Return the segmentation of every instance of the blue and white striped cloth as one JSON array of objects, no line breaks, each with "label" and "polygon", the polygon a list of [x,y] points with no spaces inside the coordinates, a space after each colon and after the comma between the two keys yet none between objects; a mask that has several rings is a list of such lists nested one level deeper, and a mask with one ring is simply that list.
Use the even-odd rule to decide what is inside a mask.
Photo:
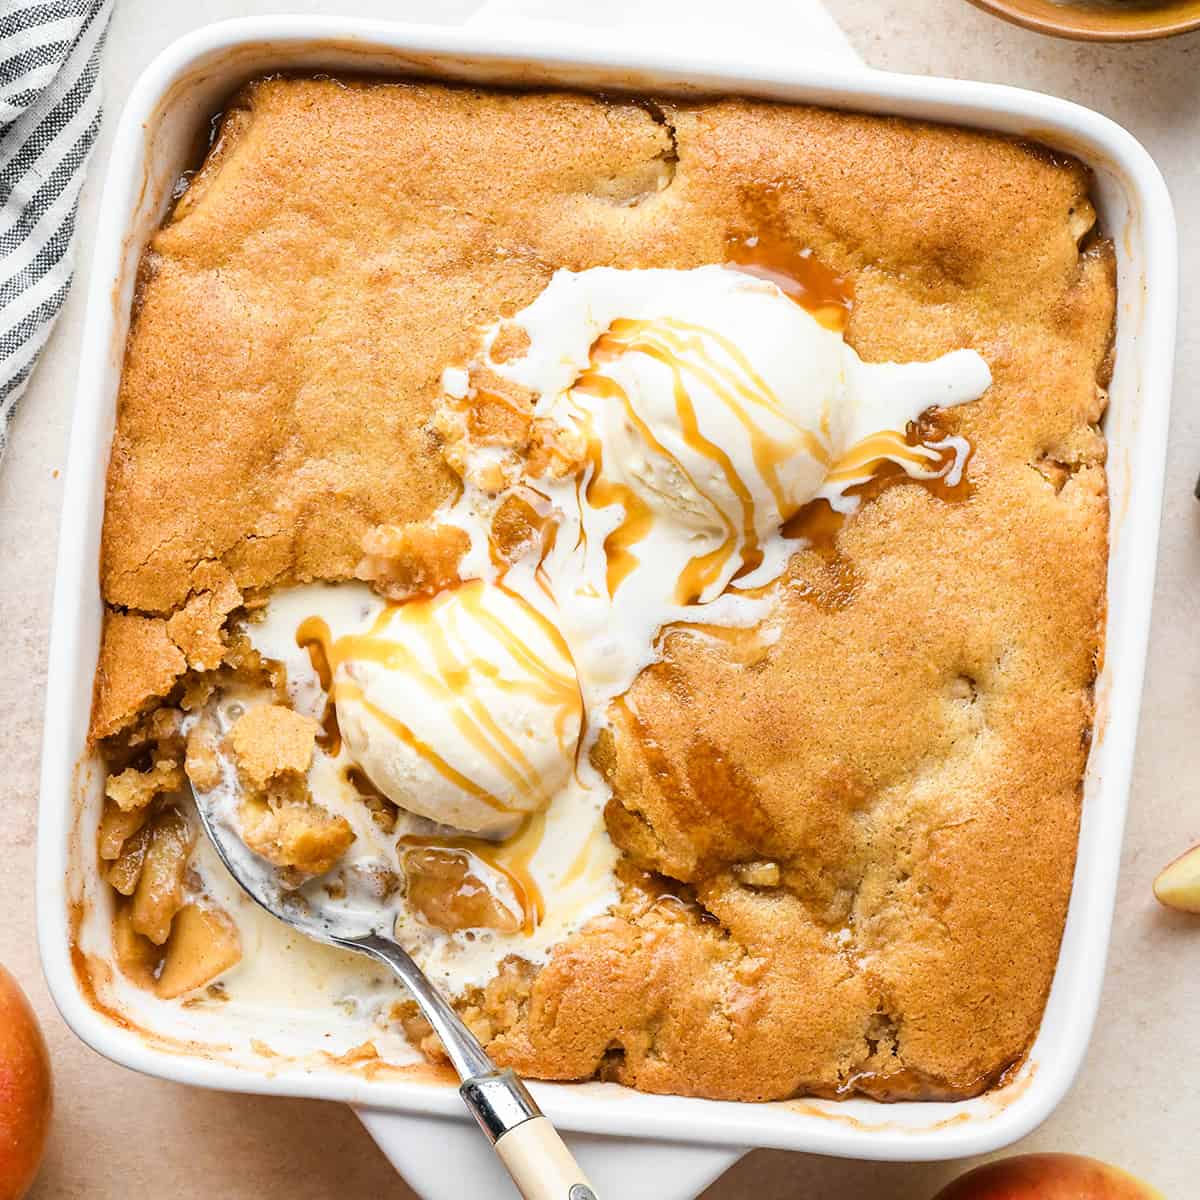
[{"label": "blue and white striped cloth", "polygon": [[4,453],[10,413],[25,386],[69,290],[73,266],[72,245],[80,187],[100,122],[100,56],[114,0],[0,0],[0,454]]}]

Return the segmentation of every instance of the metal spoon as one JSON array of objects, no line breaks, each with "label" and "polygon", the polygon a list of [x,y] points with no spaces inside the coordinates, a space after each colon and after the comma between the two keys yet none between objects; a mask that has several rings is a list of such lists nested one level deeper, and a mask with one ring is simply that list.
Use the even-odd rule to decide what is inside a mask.
[{"label": "metal spoon", "polygon": [[196,808],[201,824],[226,868],[248,895],[269,913],[312,939],[367,955],[388,966],[405,986],[438,1035],[461,1081],[460,1096],[493,1146],[524,1200],[597,1200],[594,1192],[572,1155],[519,1078],[510,1070],[499,1070],[472,1033],[403,948],[370,927],[353,928],[353,920],[315,907],[310,894],[287,890],[278,883],[273,872],[247,869],[256,858],[234,832],[215,820],[204,797],[196,795]]}]

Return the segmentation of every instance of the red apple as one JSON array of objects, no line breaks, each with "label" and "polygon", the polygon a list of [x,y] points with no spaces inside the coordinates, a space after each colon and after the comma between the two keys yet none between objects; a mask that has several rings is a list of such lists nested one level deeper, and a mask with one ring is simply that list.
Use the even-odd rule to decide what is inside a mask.
[{"label": "red apple", "polygon": [[30,1187],[42,1158],[51,1112],[51,1075],[47,1049],[32,1008],[19,986],[4,968],[0,966],[0,1200],[20,1200]]},{"label": "red apple", "polygon": [[934,1200],[1164,1200],[1160,1193],[1117,1168],[1090,1158],[1066,1154],[1031,1154],[997,1161],[972,1170],[943,1189]]}]

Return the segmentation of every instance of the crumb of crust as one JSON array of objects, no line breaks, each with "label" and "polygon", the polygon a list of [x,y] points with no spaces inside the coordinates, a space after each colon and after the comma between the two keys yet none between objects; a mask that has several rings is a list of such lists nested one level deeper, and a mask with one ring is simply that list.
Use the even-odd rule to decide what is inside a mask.
[{"label": "crumb of crust", "polygon": [[531,503],[518,493],[514,492],[508,495],[499,506],[492,520],[490,535],[496,550],[502,557],[511,562],[515,561],[523,554],[544,541],[551,526],[548,518],[541,517]]},{"label": "crumb of crust", "polygon": [[186,756],[184,762],[184,769],[193,786],[200,792],[206,792],[215,788],[222,778],[222,768],[217,746],[216,730],[209,723],[203,722],[196,725],[189,734],[186,745]]},{"label": "crumb of crust", "polygon": [[[520,483],[521,477],[563,479],[580,472],[586,465],[591,447],[587,435],[580,429],[549,418],[532,416],[532,393],[488,371],[482,377],[496,382],[490,387],[477,386],[464,398],[445,396],[434,416],[433,425],[441,439],[441,453],[448,467],[462,479],[491,494]],[[481,376],[479,372],[472,375],[473,382]]]},{"label": "crumb of crust", "polygon": [[306,800],[291,798],[273,802],[259,796],[247,796],[240,806],[241,830],[246,845],[278,867],[291,869],[305,876],[320,875],[332,868],[354,841],[354,833],[345,818],[332,815],[319,806]]},{"label": "crumb of crust", "polygon": [[158,759],[148,771],[141,771],[134,767],[130,767],[116,775],[109,776],[105,784],[105,793],[124,813],[146,807],[161,793],[175,791],[183,786],[184,775],[179,763],[168,759]]},{"label": "crumb of crust", "polygon": [[116,776],[128,767],[132,766],[143,772],[159,761],[177,763],[183,759],[185,740],[181,732],[182,712],[173,706],[165,705],[148,711],[118,733],[104,740],[100,747],[109,776]]},{"label": "crumb of crust", "polygon": [[227,649],[224,627],[228,614],[241,605],[242,595],[228,571],[217,563],[203,564],[192,575],[197,586],[184,606],[167,620],[167,633],[185,655],[189,667],[199,671],[215,670],[223,662]]},{"label": "crumb of crust", "polygon": [[252,794],[267,793],[273,786],[284,785],[303,778],[311,765],[316,737],[320,730],[317,722],[282,705],[258,705],[249,709],[239,717],[229,732],[229,744],[241,783]]},{"label": "crumb of crust", "polygon": [[390,600],[401,601],[424,595],[432,595],[460,582],[459,566],[470,545],[466,532],[453,526],[423,522],[415,522],[404,525],[380,525],[369,531],[363,538],[364,556],[356,570],[356,577],[372,584],[374,590]]},{"label": "crumb of crust", "polygon": [[232,682],[250,684],[257,688],[267,687],[281,704],[287,700],[286,671],[282,665],[262,658],[242,632],[237,632],[229,636],[223,665],[215,671],[191,671],[184,675],[180,688],[179,705],[184,712],[195,712],[204,706],[219,687]]},{"label": "crumb of crust", "polygon": [[165,704],[146,713],[125,737],[126,745],[132,749],[152,745],[158,757],[177,757],[182,744],[180,729],[183,713],[178,709]]},{"label": "crumb of crust", "polygon": [[526,463],[526,473],[533,478],[547,478],[558,480],[570,477],[583,469],[587,462],[590,449],[589,441],[584,433],[576,428],[538,418],[533,424]]},{"label": "crumb of crust", "polygon": [[169,636],[166,620],[136,614],[110,611],[106,613],[96,679],[89,739],[93,744],[123,730],[156,701],[170,692],[187,665],[184,654]]},{"label": "crumb of crust", "polygon": [[219,679],[215,673],[194,673],[188,675],[184,680],[181,691],[180,704],[185,711],[194,712],[202,708],[208,701],[217,689]]},{"label": "crumb of crust", "polygon": [[466,479],[468,475],[468,457],[470,446],[467,425],[467,415],[470,402],[466,398],[443,396],[442,401],[433,414],[430,423],[439,440],[439,452],[442,459],[459,479]]},{"label": "crumb of crust", "polygon": [[[443,461],[459,479],[471,483],[485,492],[493,494],[516,481],[520,468],[520,458],[512,448],[483,443],[477,444],[471,434],[473,399],[448,399],[434,413],[432,427],[440,439],[440,451]],[[473,453],[477,448],[491,451],[486,454]]]},{"label": "crumb of crust", "polygon": [[489,351],[489,355],[492,361],[498,364],[510,362],[526,355],[532,342],[527,331],[519,325],[508,321],[498,330]]},{"label": "crumb of crust", "polygon": [[534,425],[533,410],[536,397],[531,390],[502,376],[488,367],[475,366],[470,369],[468,390],[465,395],[444,395],[431,423],[441,440],[441,455],[446,463],[459,477],[493,493],[516,481],[521,471],[521,462],[530,446]]},{"label": "crumb of crust", "polygon": [[305,780],[319,727],[315,721],[281,705],[259,705],[242,714],[228,734],[228,743],[245,793],[240,808],[242,835],[248,846],[273,864],[305,876],[320,875],[331,868],[355,839],[349,823],[313,802]]},{"label": "crumb of crust", "polygon": [[468,404],[466,418],[467,430],[473,440],[479,444],[521,450],[528,444],[536,395],[531,390],[504,377],[486,367],[473,369],[470,376],[472,391]]},{"label": "crumb of crust", "polygon": [[[516,1027],[527,1017],[531,987],[538,968],[526,960],[513,957],[503,961],[494,977],[482,988],[469,989],[456,1004],[456,1011],[479,1040],[485,1044]],[[400,1024],[407,1040],[432,1062],[447,1062],[448,1058],[440,1040],[413,1001],[401,1001],[392,1007],[390,1018]]]}]

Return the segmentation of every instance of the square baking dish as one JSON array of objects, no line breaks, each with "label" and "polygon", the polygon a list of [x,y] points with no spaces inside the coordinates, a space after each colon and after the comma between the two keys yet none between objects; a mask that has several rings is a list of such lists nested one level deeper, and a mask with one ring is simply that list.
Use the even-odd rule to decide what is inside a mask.
[{"label": "square baking dish", "polygon": [[944,1103],[800,1100],[757,1105],[646,1095],[612,1084],[534,1084],[539,1104],[565,1130],[713,1147],[771,1147],[861,1158],[907,1160],[954,1158],[994,1150],[1026,1134],[1046,1117],[1065,1094],[1085,1053],[1098,1003],[1115,891],[1140,700],[1154,579],[1177,305],[1176,235],[1169,195],[1153,160],[1126,131],[1100,115],[1056,98],[996,85],[773,62],[749,66],[694,52],[479,31],[305,17],[268,17],[211,25],[171,45],[142,74],[121,118],[104,186],[67,471],[51,641],[40,809],[37,894],[41,952],[52,993],[67,1022],[85,1042],[117,1063],[180,1082],[237,1091],[327,1098],[412,1117],[414,1128],[455,1127],[446,1118],[463,1115],[455,1088],[414,1077],[369,1077],[297,1059],[268,1062],[218,1046],[198,1046],[189,1028],[160,1028],[148,1039],[88,995],[73,964],[79,906],[104,901],[90,876],[87,849],[102,793],[102,774],[86,754],[85,740],[101,622],[98,561],[106,469],[138,255],[167,208],[176,178],[190,165],[211,115],[246,79],[272,71],[354,71],[519,86],[553,86],[691,95],[737,94],[963,124],[1031,138],[1077,156],[1093,167],[1101,225],[1116,245],[1119,287],[1115,370],[1106,422],[1111,507],[1106,656],[1097,683],[1097,720],[1087,774],[1074,887],[1054,982],[1037,1038],[1022,1066],[1005,1085],[973,1100]]}]

